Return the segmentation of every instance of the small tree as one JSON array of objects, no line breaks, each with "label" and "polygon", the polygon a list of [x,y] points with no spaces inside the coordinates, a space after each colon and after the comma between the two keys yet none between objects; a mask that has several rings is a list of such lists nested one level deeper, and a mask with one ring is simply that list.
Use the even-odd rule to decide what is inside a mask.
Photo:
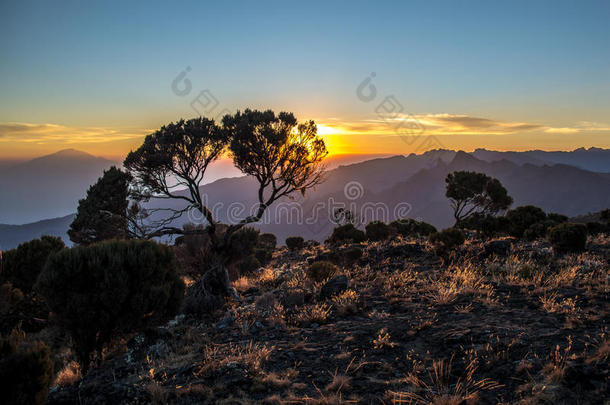
[{"label": "small tree", "polygon": [[[208,223],[204,231],[210,236],[210,258],[206,272],[195,284],[193,299],[202,303],[202,311],[207,304],[218,303],[215,297],[231,294],[239,298],[229,284],[227,265],[229,260],[228,243],[232,235],[244,226],[259,221],[268,207],[277,200],[298,193],[304,193],[321,182],[323,170],[321,162],[327,153],[324,142],[317,134],[317,128],[313,121],[299,124],[293,114],[282,112],[277,115],[271,111],[247,110],[223,117],[222,126],[218,126],[212,119],[198,118],[169,124],[146,138],[142,146],[128,155],[124,164],[134,178],[135,196],[142,200],[154,198],[179,200],[185,204],[181,209],[170,209],[170,216],[157,223],[154,231],[148,233],[148,237],[172,234],[186,234],[183,229],[172,226],[172,221],[193,209],[199,211]],[[258,182],[258,205],[252,214],[227,227],[222,233],[218,229],[219,222],[199,191],[209,164],[218,159],[227,148],[235,166]],[[189,308],[196,308],[196,303]]]},{"label": "small tree", "polygon": [[63,241],[60,238],[46,235],[40,238],[20,244],[17,248],[4,252],[2,258],[2,271],[0,275],[1,282],[10,282],[15,287],[19,289],[26,294],[30,292],[45,264],[48,256],[65,248]]},{"label": "small tree", "polygon": [[180,307],[184,293],[184,284],[176,274],[173,256],[169,247],[150,241],[122,241],[115,240],[64,250],[50,257],[36,284],[37,290],[43,295],[52,311],[72,336],[75,352],[83,370],[87,372],[93,351],[97,352],[97,358],[101,361],[104,346],[115,336],[159,323],[176,314]]},{"label": "small tree", "polygon": [[465,171],[457,171],[446,176],[446,195],[449,199],[454,212],[455,226],[470,216],[476,213],[496,215],[499,211],[507,209],[512,204],[513,200],[507,193],[507,191],[498,180],[481,173]]},{"label": "small tree", "polygon": [[113,166],[102,174],[96,183],[89,188],[86,198],[80,200],[76,216],[67,233],[73,243],[85,245],[109,239],[124,239],[128,237],[128,222],[127,215],[129,203],[129,186],[131,179],[130,175]]}]

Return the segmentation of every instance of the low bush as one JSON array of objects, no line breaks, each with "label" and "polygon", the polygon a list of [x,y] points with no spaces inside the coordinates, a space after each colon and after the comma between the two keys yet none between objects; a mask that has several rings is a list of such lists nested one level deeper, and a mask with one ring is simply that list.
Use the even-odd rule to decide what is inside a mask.
[{"label": "low bush", "polygon": [[601,233],[610,233],[610,225],[598,222],[587,222],[586,225],[587,229],[587,233],[590,235],[597,235]]},{"label": "low bush", "polygon": [[389,225],[396,233],[400,235],[405,237],[424,236],[428,236],[432,233],[437,231],[435,227],[432,225],[422,221],[417,221],[413,219],[409,218],[404,219],[392,221]]},{"label": "low bush", "polygon": [[337,267],[333,263],[325,261],[319,261],[311,264],[307,269],[306,273],[309,279],[316,282],[320,282],[325,280],[331,277],[337,273]]},{"label": "low bush", "polygon": [[231,261],[236,261],[250,255],[254,252],[254,248],[257,246],[259,235],[259,231],[250,227],[244,227],[229,236],[229,254]]},{"label": "low bush", "polygon": [[359,247],[353,246],[355,247],[350,247],[346,249],[341,252],[343,256],[345,264],[351,264],[355,262],[362,257],[363,253],[363,249]]},{"label": "low bush", "polygon": [[303,237],[297,236],[292,236],[294,237],[290,237],[286,238],[286,246],[292,251],[301,250],[304,246],[304,241]]},{"label": "low bush", "polygon": [[346,224],[334,228],[332,234],[326,242],[330,244],[358,243],[365,241],[366,237],[365,233],[357,228],[352,224]]},{"label": "low bush", "polygon": [[236,267],[240,276],[249,274],[253,272],[261,267],[261,262],[254,255],[250,255],[236,263]]},{"label": "low bush", "polygon": [[461,245],[465,242],[465,238],[464,233],[460,230],[456,228],[449,228],[438,232],[432,233],[429,237],[430,242],[435,245],[437,255],[443,255],[456,247]]},{"label": "low bush", "polygon": [[366,232],[366,238],[371,241],[379,241],[386,240],[390,235],[391,228],[385,223],[381,221],[373,221],[367,224],[365,228]]},{"label": "low bush", "polygon": [[46,404],[48,392],[54,378],[53,367],[49,348],[42,342],[25,343],[25,337],[22,333],[14,331],[7,337],[0,338],[0,388],[2,403],[8,405],[35,404]]},{"label": "low bush", "polygon": [[581,252],[585,250],[587,238],[587,229],[584,224],[572,223],[563,223],[550,228],[547,236],[552,245],[554,250],[559,253],[576,252]]},{"label": "low bush", "polygon": [[277,243],[277,239],[275,235],[271,233],[264,233],[259,235],[258,240],[257,247],[273,251],[276,247]]},{"label": "low bush", "polygon": [[508,228],[507,230],[510,235],[521,238],[529,227],[537,223],[542,222],[548,218],[542,209],[531,205],[523,206],[507,211],[506,216]]},{"label": "low bush", "polygon": [[95,350],[100,360],[105,345],[118,335],[135,331],[143,327],[151,326],[170,318],[178,312],[184,296],[184,283],[176,274],[172,252],[167,246],[150,241],[110,241],[63,250],[49,257],[48,261],[35,287],[45,298],[50,308],[72,337],[74,350],[84,373],[90,365],[91,355]]},{"label": "low bush", "polygon": [[43,236],[41,238],[20,244],[17,248],[7,251],[2,254],[2,272],[0,276],[2,282],[10,282],[14,287],[18,288],[26,294],[30,292],[45,264],[49,255],[65,248],[63,241],[59,237]]}]

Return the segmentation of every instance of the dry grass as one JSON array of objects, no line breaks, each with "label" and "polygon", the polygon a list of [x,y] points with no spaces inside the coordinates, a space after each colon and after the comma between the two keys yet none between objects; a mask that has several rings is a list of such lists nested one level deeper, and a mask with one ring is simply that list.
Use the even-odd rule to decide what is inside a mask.
[{"label": "dry grass", "polygon": [[477,400],[481,392],[496,389],[502,387],[497,383],[489,379],[475,379],[474,374],[477,368],[475,362],[471,362],[467,365],[465,374],[455,380],[451,373],[453,357],[449,361],[441,360],[432,361],[432,371],[428,373],[427,378],[423,378],[414,373],[409,374],[406,379],[411,388],[409,392],[389,392],[389,398],[396,404],[417,404],[426,405],[430,404],[441,405],[456,405],[466,403]]},{"label": "dry grass", "polygon": [[328,304],[322,303],[316,303],[318,304],[305,305],[299,308],[293,319],[294,323],[298,324],[311,323],[315,323],[322,324],[327,322],[331,314],[331,308]]},{"label": "dry grass", "polygon": [[394,348],[397,344],[391,341],[391,336],[385,328],[379,331],[377,336],[372,342],[375,350],[382,350],[388,348]]},{"label": "dry grass", "polygon": [[65,366],[57,375],[55,382],[56,385],[63,387],[71,385],[80,380],[82,376],[81,377],[80,367],[77,362],[73,361]]},{"label": "dry grass", "polygon": [[239,345],[231,342],[225,345],[220,345],[210,344],[204,348],[204,355],[203,364],[197,375],[207,371],[224,367],[230,364],[246,366],[249,370],[260,370],[263,362],[268,360],[270,355],[275,348],[271,347],[251,341],[245,345]]},{"label": "dry grass", "polygon": [[337,295],[332,298],[332,305],[334,309],[336,314],[341,317],[344,316],[357,313],[358,312],[359,296],[354,290],[347,290]]}]

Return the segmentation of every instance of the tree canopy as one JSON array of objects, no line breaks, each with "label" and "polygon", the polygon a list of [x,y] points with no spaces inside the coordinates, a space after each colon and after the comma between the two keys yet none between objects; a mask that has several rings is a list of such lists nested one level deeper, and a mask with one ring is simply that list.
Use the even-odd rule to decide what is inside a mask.
[{"label": "tree canopy", "polygon": [[72,242],[85,245],[109,239],[124,239],[128,237],[128,223],[127,214],[129,203],[130,186],[131,176],[127,173],[113,166],[104,172],[97,182],[89,188],[85,199],[80,200],[76,216],[70,227],[68,234]]},{"label": "tree canopy", "polygon": [[446,180],[446,194],[454,211],[454,217],[456,221],[456,225],[476,213],[494,215],[500,211],[506,209],[512,204],[513,200],[508,194],[507,191],[498,180],[482,173],[466,171],[457,171],[447,175]]}]

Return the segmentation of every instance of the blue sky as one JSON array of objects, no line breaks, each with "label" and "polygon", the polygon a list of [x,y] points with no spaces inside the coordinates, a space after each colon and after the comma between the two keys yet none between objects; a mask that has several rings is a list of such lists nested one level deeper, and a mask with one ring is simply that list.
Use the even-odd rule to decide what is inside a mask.
[{"label": "blue sky", "polygon": [[[4,58],[0,66],[0,123],[50,124],[66,128],[64,134],[104,127],[103,135],[110,140],[115,133],[117,151],[126,145],[120,134],[140,135],[169,121],[197,115],[189,104],[200,90],[209,89],[222,108],[230,110],[251,107],[293,111],[302,119],[313,119],[341,131],[348,124],[375,119],[374,106],[357,99],[354,89],[373,71],[380,94],[395,95],[409,112],[420,116],[446,114],[514,123],[529,123],[548,128],[577,128],[582,142],[610,146],[609,133],[597,129],[608,127],[610,97],[610,2],[544,1],[516,2],[465,1],[427,2],[115,2],[11,1],[0,5],[0,49]],[[193,91],[183,98],[170,91],[173,79],[188,66]],[[5,149],[13,147],[16,154],[39,147],[18,145],[18,135],[5,135]],[[576,143],[575,132],[546,132],[543,136],[571,136]],[[517,147],[533,137],[512,133]],[[41,135],[43,149],[58,146]],[[458,136],[478,135],[473,127]],[[364,132],[373,136],[377,128]]]}]

